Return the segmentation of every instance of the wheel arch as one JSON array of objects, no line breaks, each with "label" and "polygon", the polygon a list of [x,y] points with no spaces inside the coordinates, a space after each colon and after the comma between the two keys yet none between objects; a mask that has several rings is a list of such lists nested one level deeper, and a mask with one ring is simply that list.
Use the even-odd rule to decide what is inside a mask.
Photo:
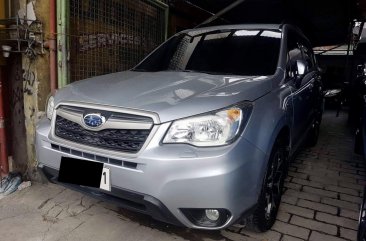
[{"label": "wheel arch", "polygon": [[272,133],[270,140],[268,144],[267,152],[266,152],[268,156],[271,154],[273,147],[279,138],[281,141],[288,149],[288,151],[290,151],[292,143],[291,140],[291,130],[290,126],[284,118],[279,121],[276,127]]},{"label": "wheel arch", "polygon": [[263,182],[267,168],[270,157],[277,140],[281,139],[281,143],[282,141],[286,146],[288,148],[287,151],[290,151],[291,145],[291,133],[289,125],[287,123],[279,122],[277,126],[273,132],[269,141],[266,155],[267,157],[266,161],[263,164],[263,168],[262,166],[263,171],[262,176],[263,178],[261,186],[263,185]]},{"label": "wheel arch", "polygon": [[287,125],[279,125],[273,133],[272,136],[272,143],[271,150],[268,154],[267,156],[268,156],[267,160],[265,163],[265,168],[263,168],[263,173],[260,186],[261,188],[260,192],[261,192],[258,197],[257,203],[253,209],[254,210],[252,214],[246,218],[246,223],[249,224],[248,227],[253,230],[260,231],[264,231],[258,228],[255,223],[258,222],[258,217],[256,217],[256,210],[261,208],[261,198],[264,186],[265,186],[265,181],[267,173],[271,158],[274,148],[279,147],[275,144],[280,140],[281,144],[279,145],[284,145],[289,148],[291,141],[290,127]]}]

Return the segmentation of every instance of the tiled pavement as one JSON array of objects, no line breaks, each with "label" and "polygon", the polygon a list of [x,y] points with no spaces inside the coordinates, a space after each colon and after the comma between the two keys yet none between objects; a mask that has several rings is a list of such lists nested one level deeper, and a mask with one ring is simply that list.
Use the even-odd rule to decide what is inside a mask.
[{"label": "tiled pavement", "polygon": [[260,239],[275,240],[302,240],[321,241],[356,240],[356,232],[358,224],[358,215],[363,188],[366,183],[365,164],[361,157],[353,153],[353,135],[347,125],[347,116],[344,112],[337,118],[334,112],[326,112],[323,117],[319,141],[316,147],[302,150],[291,165],[285,185],[286,189],[283,196],[277,221],[271,231],[263,235],[254,234],[245,230],[239,230],[242,234]]},{"label": "tiled pavement", "polygon": [[291,165],[288,177],[285,184],[286,188],[280,208],[277,222],[271,230],[263,234],[254,233],[242,228],[233,227],[222,231],[203,231],[180,228],[155,221],[149,217],[124,210],[119,210],[116,206],[101,202],[73,191],[52,184],[46,185],[37,184],[27,189],[0,200],[0,240],[108,240],[220,240],[247,241],[259,240],[264,241],[289,241],[294,240],[329,241],[356,240],[356,234],[358,214],[363,186],[366,182],[364,163],[361,158],[353,153],[353,139],[352,134],[346,126],[347,116],[343,113],[337,119],[334,112],[328,112],[324,114],[319,142],[316,147],[303,150]]}]

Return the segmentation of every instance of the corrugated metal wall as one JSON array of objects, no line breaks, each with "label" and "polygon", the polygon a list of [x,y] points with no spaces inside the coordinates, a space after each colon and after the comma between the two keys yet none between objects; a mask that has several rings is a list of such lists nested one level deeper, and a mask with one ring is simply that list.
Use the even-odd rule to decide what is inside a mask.
[{"label": "corrugated metal wall", "polygon": [[165,40],[166,30],[166,7],[162,4],[158,4],[152,0],[70,0],[70,68],[71,82],[74,81],[94,76],[126,70],[132,67],[136,64],[153,49]]}]

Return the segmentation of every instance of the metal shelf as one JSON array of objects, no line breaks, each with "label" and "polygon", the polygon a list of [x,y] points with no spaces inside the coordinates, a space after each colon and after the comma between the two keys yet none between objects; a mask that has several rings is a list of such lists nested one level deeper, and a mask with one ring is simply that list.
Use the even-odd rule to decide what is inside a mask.
[{"label": "metal shelf", "polygon": [[41,21],[24,19],[17,17],[14,18],[0,19],[0,26],[0,45],[8,45],[12,47],[12,50],[8,51],[4,51],[0,49],[0,51],[6,52],[17,53],[32,53],[31,56],[44,53],[44,42],[43,25]]}]

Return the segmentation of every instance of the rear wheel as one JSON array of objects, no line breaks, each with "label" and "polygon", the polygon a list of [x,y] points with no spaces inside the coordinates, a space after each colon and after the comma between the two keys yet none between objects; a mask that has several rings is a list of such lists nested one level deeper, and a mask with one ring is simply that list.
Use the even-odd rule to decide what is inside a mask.
[{"label": "rear wheel", "polygon": [[285,176],[286,176],[287,164],[288,157],[286,148],[278,141],[273,148],[268,165],[262,189],[258,203],[253,215],[248,218],[247,223],[248,228],[258,232],[264,232],[270,229],[275,222],[281,199]]}]

